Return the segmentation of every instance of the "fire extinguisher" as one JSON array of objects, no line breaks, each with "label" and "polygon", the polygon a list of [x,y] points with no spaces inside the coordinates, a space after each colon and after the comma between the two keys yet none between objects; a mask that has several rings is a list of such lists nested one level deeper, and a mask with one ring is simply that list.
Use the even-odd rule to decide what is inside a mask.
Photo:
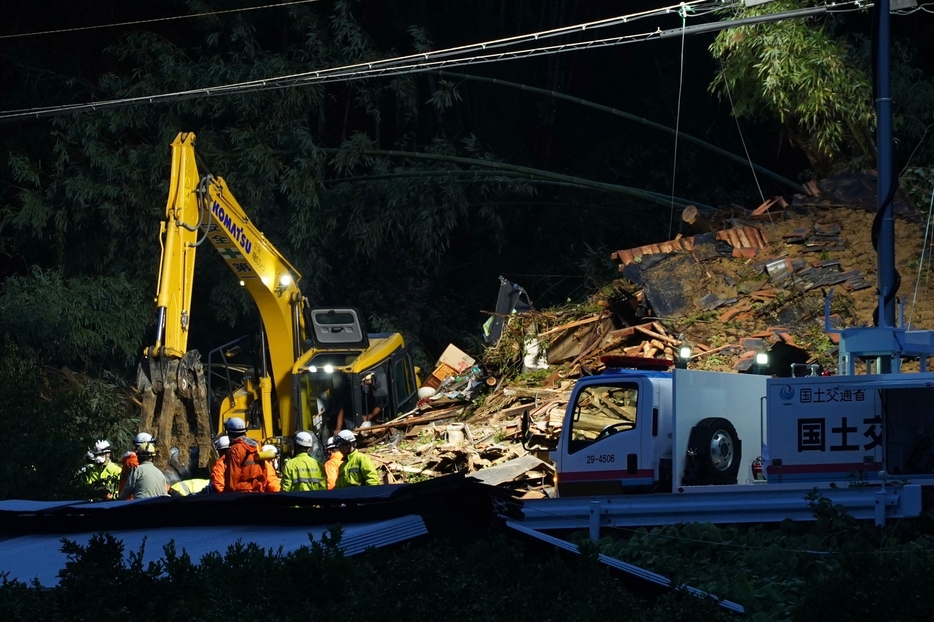
[{"label": "fire extinguisher", "polygon": [[762,460],[761,457],[756,457],[753,461],[751,465],[752,472],[753,476],[753,480],[759,481],[760,480],[764,480]]}]

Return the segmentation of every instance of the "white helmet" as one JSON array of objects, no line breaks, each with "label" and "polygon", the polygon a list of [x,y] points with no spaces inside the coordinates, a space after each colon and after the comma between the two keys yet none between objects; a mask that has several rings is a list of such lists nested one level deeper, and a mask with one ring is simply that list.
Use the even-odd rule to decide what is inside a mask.
[{"label": "white helmet", "polygon": [[246,433],[246,425],[245,421],[241,418],[237,417],[231,417],[225,421],[225,428],[228,433],[241,434]]},{"label": "white helmet", "polygon": [[227,435],[223,435],[214,440],[214,446],[217,451],[220,451],[225,449],[229,449],[230,444],[230,440]]},{"label": "white helmet", "polygon": [[330,450],[332,449],[336,449],[336,441],[334,436],[332,436],[327,439],[326,445],[326,449]]},{"label": "white helmet", "polygon": [[278,455],[278,449],[276,446],[269,444],[265,445],[263,445],[262,450],[263,453],[271,452],[275,455]]},{"label": "white helmet", "polygon": [[295,441],[296,445],[307,448],[313,447],[314,443],[313,438],[311,434],[305,431],[302,431],[297,433],[295,437]]},{"label": "white helmet", "polygon": [[339,444],[344,443],[355,443],[356,439],[355,435],[349,430],[341,430],[335,437],[335,442]]},{"label": "white helmet", "polygon": [[94,443],[93,451],[95,455],[109,453],[112,451],[111,446],[109,442],[105,440],[99,440]]},{"label": "white helmet", "polygon": [[153,437],[151,434],[144,432],[139,432],[135,437],[133,442],[136,447],[139,447],[145,443],[153,442]]}]

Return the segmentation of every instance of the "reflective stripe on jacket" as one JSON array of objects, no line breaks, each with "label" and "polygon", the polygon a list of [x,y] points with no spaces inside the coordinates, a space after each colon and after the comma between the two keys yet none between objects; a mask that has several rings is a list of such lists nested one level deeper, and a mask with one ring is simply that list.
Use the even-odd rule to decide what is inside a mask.
[{"label": "reflective stripe on jacket", "polygon": [[337,488],[366,485],[380,485],[380,479],[372,459],[368,456],[354,449],[346,458],[345,462],[341,465],[336,486]]},{"label": "reflective stripe on jacket", "polygon": [[171,489],[179,496],[187,496],[200,493],[203,490],[211,483],[209,479],[191,479],[187,480],[183,480],[171,485]]},{"label": "reflective stripe on jacket", "polygon": [[320,465],[316,459],[306,452],[298,455],[287,462],[283,471],[281,482],[281,492],[300,492],[326,489],[326,481]]}]

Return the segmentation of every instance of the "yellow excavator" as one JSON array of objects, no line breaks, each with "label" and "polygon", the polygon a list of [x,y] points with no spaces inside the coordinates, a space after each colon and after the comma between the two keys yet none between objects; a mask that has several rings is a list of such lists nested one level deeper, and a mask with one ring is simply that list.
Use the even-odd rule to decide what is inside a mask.
[{"label": "yellow excavator", "polygon": [[[136,380],[141,396],[140,430],[155,435],[159,467],[164,467],[175,456],[192,459],[182,470],[207,467],[213,453],[213,436],[222,433],[226,419],[239,416],[248,424],[248,436],[289,452],[296,431],[310,431],[322,447],[326,437],[342,429],[355,429],[391,419],[415,407],[419,382],[410,349],[398,333],[366,333],[361,313],[356,308],[311,308],[299,288],[300,274],[265,237],[235,200],[223,178],[198,174],[194,133],[179,133],[173,142],[169,197],[160,230],[161,257],[157,288],[154,342],[145,349]],[[198,351],[186,349],[192,319],[191,298],[197,248],[206,242],[214,247],[256,304],[263,324],[256,339],[243,339],[223,345],[210,353],[206,370]],[[255,359],[252,365],[232,365],[229,358],[245,344],[254,345]]]}]

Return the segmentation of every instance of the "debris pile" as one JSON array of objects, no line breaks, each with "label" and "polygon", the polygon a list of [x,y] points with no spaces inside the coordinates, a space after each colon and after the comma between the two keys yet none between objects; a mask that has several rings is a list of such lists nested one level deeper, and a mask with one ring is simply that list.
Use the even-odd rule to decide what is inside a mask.
[{"label": "debris pile", "polygon": [[[603,370],[607,356],[678,359],[684,346],[690,348],[688,368],[746,373],[756,371],[756,353],[768,352],[770,375],[789,375],[793,363],[835,369],[838,334],[825,331],[825,302],[828,298],[832,329],[869,324],[877,303],[875,291],[876,257],[870,238],[875,203],[865,197],[874,190],[874,177],[868,174],[849,175],[807,184],[811,196],[775,197],[750,210],[731,208],[720,213],[703,215],[690,206],[681,218],[692,235],[612,253],[619,265],[620,278],[581,303],[541,310],[518,304],[487,322],[487,350],[475,359],[451,345],[424,384],[435,392],[420,401],[417,409],[391,422],[361,430],[361,444],[383,469],[389,482],[411,481],[456,472],[468,473],[485,482],[513,489],[528,497],[553,495],[553,470],[541,448],[557,437],[576,378]],[[904,196],[896,201],[896,264],[905,282],[915,282],[924,232]],[[923,299],[904,313],[919,328],[934,320],[934,307]],[[519,443],[522,417],[529,414],[531,439],[526,449]],[[523,288],[504,281],[501,290],[517,299]]]}]

